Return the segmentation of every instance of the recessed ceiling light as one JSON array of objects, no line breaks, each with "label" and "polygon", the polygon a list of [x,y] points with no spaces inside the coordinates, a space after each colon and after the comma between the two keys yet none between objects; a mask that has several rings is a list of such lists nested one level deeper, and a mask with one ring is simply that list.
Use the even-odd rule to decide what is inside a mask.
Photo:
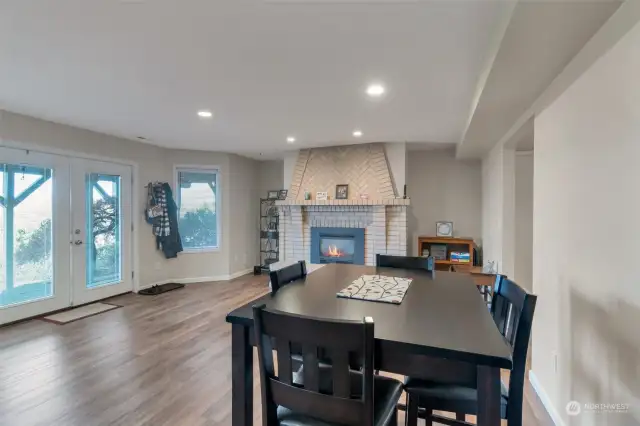
[{"label": "recessed ceiling light", "polygon": [[211,118],[213,115],[211,111],[205,110],[202,110],[198,111],[198,116],[202,118]]},{"label": "recessed ceiling light", "polygon": [[386,91],[385,87],[381,84],[370,84],[367,88],[366,93],[371,97],[378,97],[382,96],[385,92]]},{"label": "recessed ceiling light", "polygon": [[363,133],[359,130],[356,130],[353,132],[353,136],[356,137],[361,137]]},{"label": "recessed ceiling light", "polygon": [[288,136],[286,139],[287,143],[295,143],[296,140],[295,137],[291,136]]}]

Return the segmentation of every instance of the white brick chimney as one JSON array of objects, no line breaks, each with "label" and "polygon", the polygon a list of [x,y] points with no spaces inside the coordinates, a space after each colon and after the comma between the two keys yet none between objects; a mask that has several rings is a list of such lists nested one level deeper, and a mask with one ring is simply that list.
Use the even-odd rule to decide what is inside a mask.
[{"label": "white brick chimney", "polygon": [[[407,255],[407,208],[409,200],[398,197],[398,192],[393,186],[383,143],[300,150],[286,201],[277,201],[280,212],[280,261],[310,260],[311,227],[352,228],[365,228],[365,265],[375,265],[375,254]],[[335,188],[337,184],[349,184],[349,200],[335,200]],[[327,201],[315,200],[317,192],[327,192],[330,197]],[[305,192],[310,192],[312,200],[305,200]]]}]

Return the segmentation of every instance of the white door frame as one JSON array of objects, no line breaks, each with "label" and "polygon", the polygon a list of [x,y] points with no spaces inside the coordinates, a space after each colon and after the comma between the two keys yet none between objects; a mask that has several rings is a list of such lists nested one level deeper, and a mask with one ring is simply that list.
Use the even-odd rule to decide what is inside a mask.
[{"label": "white door frame", "polygon": [[23,151],[1,146],[0,151],[2,159],[8,163],[33,165],[53,169],[52,192],[52,245],[51,249],[53,266],[53,293],[50,297],[32,300],[21,303],[0,308],[0,324],[11,322],[68,307],[71,301],[71,292],[70,279],[71,275],[70,266],[69,234],[70,226],[68,215],[70,203],[69,184],[70,180],[68,159],[46,153],[32,152],[27,153]]},{"label": "white door frame", "polygon": [[140,283],[139,240],[137,233],[140,228],[141,222],[141,206],[140,193],[141,195],[139,172],[139,163],[131,160],[79,152],[71,150],[52,147],[37,143],[9,140],[0,137],[0,147],[4,147],[56,155],[102,161],[131,166],[133,175],[132,190],[132,217],[133,229],[132,236],[133,268],[134,273],[133,282],[133,291],[137,293],[141,288]]},{"label": "white door frame", "polygon": [[[72,306],[81,305],[128,292],[133,291],[132,260],[132,207],[131,203],[132,177],[132,167],[116,163],[76,158],[71,158],[70,162],[71,202],[72,207],[71,216],[71,254]],[[118,260],[120,269],[120,279],[116,282],[91,287],[87,281],[87,268],[90,264],[87,248],[90,243],[87,233],[91,201],[87,198],[92,196],[94,190],[93,186],[87,192],[87,176],[93,173],[103,175],[116,175],[120,177],[120,191],[118,212],[120,221],[118,232],[121,239],[119,247],[121,256]]]}]

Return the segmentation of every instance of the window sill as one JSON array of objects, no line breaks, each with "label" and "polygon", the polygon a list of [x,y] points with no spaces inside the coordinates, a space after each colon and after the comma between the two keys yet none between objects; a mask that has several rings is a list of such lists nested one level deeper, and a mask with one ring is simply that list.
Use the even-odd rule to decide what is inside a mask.
[{"label": "window sill", "polygon": [[198,248],[184,249],[182,253],[183,254],[191,254],[210,253],[219,252],[221,248],[217,247],[209,247],[205,248]]}]

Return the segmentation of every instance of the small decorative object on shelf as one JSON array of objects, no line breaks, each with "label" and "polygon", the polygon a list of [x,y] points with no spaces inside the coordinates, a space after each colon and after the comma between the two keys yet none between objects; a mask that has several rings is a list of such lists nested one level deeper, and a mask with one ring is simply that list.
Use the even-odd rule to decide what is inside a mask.
[{"label": "small decorative object on shelf", "polygon": [[435,260],[446,260],[447,258],[447,246],[442,244],[434,244],[430,246],[431,248],[431,254]]},{"label": "small decorative object on shelf", "polygon": [[316,195],[316,200],[319,201],[326,201],[328,198],[328,193],[326,192],[317,192]]},{"label": "small decorative object on shelf", "polygon": [[267,199],[270,200],[274,200],[278,199],[279,195],[279,191],[277,190],[269,190],[268,192]]},{"label": "small decorative object on shelf", "polygon": [[436,236],[445,237],[453,237],[453,222],[447,221],[438,221],[436,224]]},{"label": "small decorative object on shelf", "polygon": [[470,253],[466,252],[458,252],[452,251],[450,256],[450,261],[453,263],[470,263]]},{"label": "small decorative object on shelf", "polygon": [[288,190],[284,189],[283,189],[279,191],[278,199],[281,200],[286,200],[288,192]]},{"label": "small decorative object on shelf", "polygon": [[311,200],[311,192],[307,191],[305,191],[304,194],[304,200]]},{"label": "small decorative object on shelf", "polygon": [[368,193],[361,193],[360,196],[361,199],[364,200],[368,200],[369,198],[369,197]]},{"label": "small decorative object on shelf", "polygon": [[496,274],[498,273],[498,269],[496,263],[498,262],[494,261],[489,261],[484,265],[482,269],[483,273]]},{"label": "small decorative object on shelf", "polygon": [[340,184],[336,185],[336,192],[335,199],[339,199],[344,200],[348,199],[348,184]]}]

